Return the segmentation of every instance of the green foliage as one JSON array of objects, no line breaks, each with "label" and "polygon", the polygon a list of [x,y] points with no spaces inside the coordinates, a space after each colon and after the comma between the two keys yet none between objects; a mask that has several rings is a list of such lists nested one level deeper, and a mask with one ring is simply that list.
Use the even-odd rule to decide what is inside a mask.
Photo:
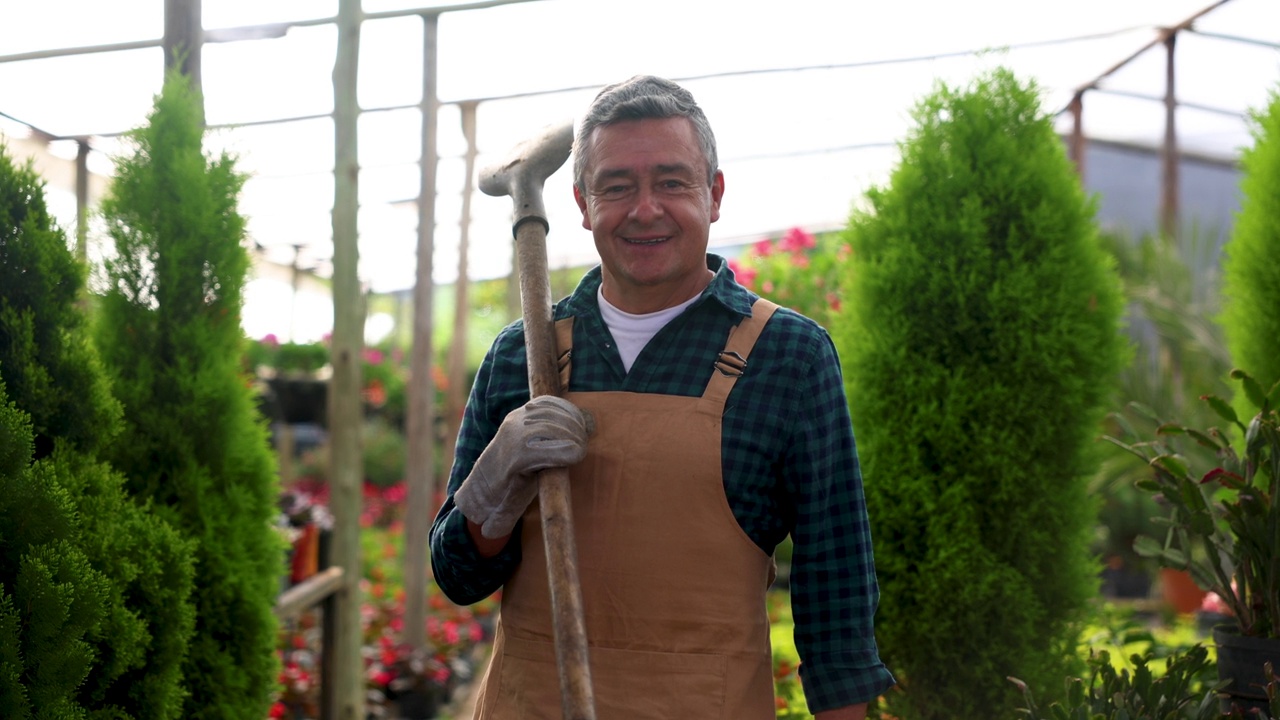
[{"label": "green foliage", "polygon": [[[1227,605],[1244,635],[1280,638],[1280,409],[1280,381],[1266,391],[1246,372],[1234,370],[1231,375],[1242,384],[1242,395],[1258,410],[1246,426],[1228,403],[1214,394],[1203,398],[1228,426],[1226,431],[1213,427],[1203,430],[1173,422],[1161,424],[1153,441],[1131,437],[1106,439],[1147,462],[1151,473],[1138,487],[1160,496],[1169,509],[1164,540],[1141,536],[1134,549],[1168,567],[1189,570],[1198,585],[1217,594]],[[1183,439],[1211,449],[1216,457],[1208,466],[1194,464],[1177,448]],[[1233,434],[1244,438],[1233,444]]]},{"label": "green foliage", "polygon": [[[1224,395],[1231,391],[1226,379],[1231,364],[1215,319],[1220,310],[1213,244],[1194,234],[1182,239],[1148,236],[1137,240],[1105,233],[1102,238],[1116,259],[1129,303],[1129,337],[1135,348],[1135,362],[1123,370],[1111,407],[1125,408],[1108,417],[1104,432],[1112,436],[1154,432],[1162,417],[1179,417],[1198,427],[1210,425],[1217,416],[1196,398],[1205,392]],[[1136,484],[1151,472],[1143,460],[1111,446],[1105,446],[1104,458],[1091,493],[1102,497],[1100,554],[1150,572],[1156,564],[1137,555],[1132,546],[1138,535],[1158,533],[1161,529],[1151,519],[1162,513],[1149,493],[1137,489]],[[1181,445],[1180,452],[1209,459],[1213,452],[1191,441]]]},{"label": "green foliage", "polygon": [[171,71],[146,125],[131,135],[136,151],[117,160],[115,183],[101,206],[116,253],[105,265],[108,286],[97,325],[99,346],[118,396],[127,409],[122,437],[112,447],[111,460],[128,478],[129,489],[159,509],[195,546],[196,626],[183,668],[189,694],[181,714],[183,718],[265,718],[278,666],[274,651],[276,621],[272,612],[282,566],[283,542],[272,528],[279,487],[265,424],[256,411],[253,392],[241,368],[244,346],[239,314],[249,257],[244,245],[245,222],[235,206],[243,180],[229,155],[208,159],[203,152],[200,99],[185,77]]},{"label": "green foliage", "polygon": [[18,167],[0,144],[0,289],[0,372],[12,400],[31,416],[37,440],[37,455],[42,457],[52,451],[53,438],[59,438],[91,453],[102,442],[109,441],[120,414],[83,329],[85,320],[75,303],[84,286],[84,270],[68,250],[65,234],[53,221],[45,204],[43,183],[29,164]]},{"label": "green foliage", "polygon": [[248,341],[245,354],[246,369],[251,372],[260,371],[265,368],[270,370],[273,374],[284,374],[299,373],[304,375],[314,373],[329,364],[329,349],[327,345],[319,343],[299,343],[289,342],[281,343],[272,333],[259,340]]},{"label": "green foliage", "polygon": [[195,624],[193,543],[149,509],[140,506],[124,493],[124,479],[104,464],[89,460],[78,453],[58,451],[49,463],[53,481],[76,498],[76,539],[94,566],[111,579],[104,602],[105,613],[101,627],[89,636],[97,651],[98,663],[80,692],[88,707],[120,710],[111,717],[180,718],[184,696],[182,666]]},{"label": "green foliage", "polygon": [[[0,578],[0,637],[5,661],[0,672],[0,716],[17,719],[38,717],[83,718],[86,710],[75,700],[75,690],[85,679],[94,660],[93,649],[85,637],[102,619],[102,601],[108,585],[106,578],[89,565],[82,551],[67,541],[75,524],[75,507],[66,490],[50,482],[45,472],[28,467],[25,462],[7,465],[0,474]],[[8,444],[32,448],[32,429],[27,416],[11,404],[0,386],[0,436]]]},{"label": "green foliage", "polygon": [[[1252,113],[1254,144],[1243,152],[1241,189],[1243,198],[1230,240],[1224,248],[1224,307],[1222,322],[1234,366],[1248,369],[1262,386],[1267,387],[1280,380],[1280,90],[1271,90],[1268,108]],[[1236,397],[1239,411],[1252,414],[1251,406],[1244,397]]]},{"label": "green foliage", "polygon": [[1003,678],[1016,673],[1038,688],[1054,685],[1072,669],[1079,624],[1096,587],[1097,566],[1088,549],[1096,511],[1085,486],[1098,458],[1093,439],[1126,351],[1119,332],[1122,298],[1114,264],[1098,242],[1091,203],[1083,194],[1049,118],[1041,111],[1034,86],[1023,85],[1004,69],[981,77],[967,90],[942,86],[915,109],[916,124],[887,188],[869,191],[871,211],[855,213],[845,234],[852,250],[842,287],[845,302],[832,330],[844,359],[849,398],[863,462],[881,592],[876,631],[882,655],[905,691],[888,695],[889,713],[907,719],[1000,717],[1009,714],[1018,698]]},{"label": "green foliage", "polygon": [[1039,709],[1028,686],[1018,678],[1009,678],[1023,694],[1026,704],[1022,712],[1032,720],[1208,720],[1221,717],[1216,694],[1202,690],[1199,680],[1212,666],[1204,646],[1196,645],[1184,653],[1167,658],[1163,674],[1157,675],[1149,665],[1154,657],[1150,652],[1130,657],[1135,669],[1116,670],[1106,650],[1090,655],[1088,679],[1072,678],[1067,679],[1065,699],[1059,702],[1052,702],[1044,713]]},{"label": "green foliage", "polygon": [[[0,243],[0,281],[6,289],[0,308],[0,488],[0,630],[5,670],[0,672],[0,717],[16,717],[177,718],[183,695],[180,668],[193,624],[191,549],[160,517],[135,503],[123,491],[123,478],[92,456],[117,433],[120,412],[85,330],[85,320],[76,302],[84,287],[83,272],[68,250],[64,236],[47,221],[42,188],[29,169],[16,170],[0,152],[0,195],[7,199],[0,213],[23,220],[3,224],[6,235]],[[9,381],[20,391],[11,397],[4,388]]]},{"label": "green foliage", "polygon": [[[0,476],[0,527],[5,527],[0,575],[13,589],[14,607],[25,611],[15,617],[17,668],[26,668],[16,677],[19,690],[30,698],[32,709],[54,708],[52,697],[69,707],[92,709],[113,718],[178,718],[183,696],[181,666],[193,627],[191,547],[168,525],[133,503],[122,491],[122,478],[105,466],[86,459],[75,451],[59,452],[14,475]],[[0,699],[0,716],[8,718],[13,708]]]}]

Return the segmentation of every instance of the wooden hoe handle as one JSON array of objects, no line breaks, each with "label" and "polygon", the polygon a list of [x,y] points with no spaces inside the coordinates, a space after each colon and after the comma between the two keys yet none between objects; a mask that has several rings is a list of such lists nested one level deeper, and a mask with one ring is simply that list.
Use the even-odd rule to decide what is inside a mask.
[{"label": "wooden hoe handle", "polygon": [[[480,189],[488,195],[511,195],[515,206],[513,229],[527,354],[531,397],[561,394],[546,248],[546,235],[549,227],[543,210],[542,189],[546,179],[568,159],[572,144],[572,123],[552,127],[516,147],[507,161],[481,173]],[[577,563],[567,468],[553,468],[538,473],[539,498],[564,720],[595,720],[595,716],[585,625]]]}]

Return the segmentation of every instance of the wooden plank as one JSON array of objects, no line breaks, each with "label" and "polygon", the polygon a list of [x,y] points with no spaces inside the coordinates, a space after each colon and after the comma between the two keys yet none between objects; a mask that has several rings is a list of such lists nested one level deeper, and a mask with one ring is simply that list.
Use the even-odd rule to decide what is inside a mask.
[{"label": "wooden plank", "polygon": [[292,619],[306,610],[319,604],[345,586],[345,580],[343,568],[337,566],[328,568],[293,586],[279,595],[273,611],[280,620]]}]

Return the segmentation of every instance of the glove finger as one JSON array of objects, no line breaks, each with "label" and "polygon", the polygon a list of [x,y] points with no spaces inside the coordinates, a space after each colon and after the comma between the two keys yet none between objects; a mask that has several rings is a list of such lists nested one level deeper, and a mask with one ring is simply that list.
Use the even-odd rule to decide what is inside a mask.
[{"label": "glove finger", "polygon": [[567,467],[578,463],[586,456],[586,443],[573,440],[557,439],[547,439],[533,438],[527,444],[528,452],[522,453],[520,465],[523,472],[533,472],[551,467]]},{"label": "glove finger", "polygon": [[586,436],[594,431],[594,419],[590,415],[563,398],[548,395],[535,398],[524,406],[523,423],[527,426],[542,424],[573,429],[575,436]]}]

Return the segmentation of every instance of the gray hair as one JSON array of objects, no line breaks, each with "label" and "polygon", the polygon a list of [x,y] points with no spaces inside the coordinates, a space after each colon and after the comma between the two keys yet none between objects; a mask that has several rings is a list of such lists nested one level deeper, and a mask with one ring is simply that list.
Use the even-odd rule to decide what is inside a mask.
[{"label": "gray hair", "polygon": [[635,76],[627,80],[605,87],[594,99],[578,129],[573,147],[574,163],[574,183],[580,192],[585,192],[585,174],[588,161],[587,152],[591,135],[598,127],[631,120],[675,118],[684,117],[691,121],[707,164],[707,180],[709,185],[718,169],[718,161],[715,138],[707,118],[689,91],[669,80],[653,76]]}]

